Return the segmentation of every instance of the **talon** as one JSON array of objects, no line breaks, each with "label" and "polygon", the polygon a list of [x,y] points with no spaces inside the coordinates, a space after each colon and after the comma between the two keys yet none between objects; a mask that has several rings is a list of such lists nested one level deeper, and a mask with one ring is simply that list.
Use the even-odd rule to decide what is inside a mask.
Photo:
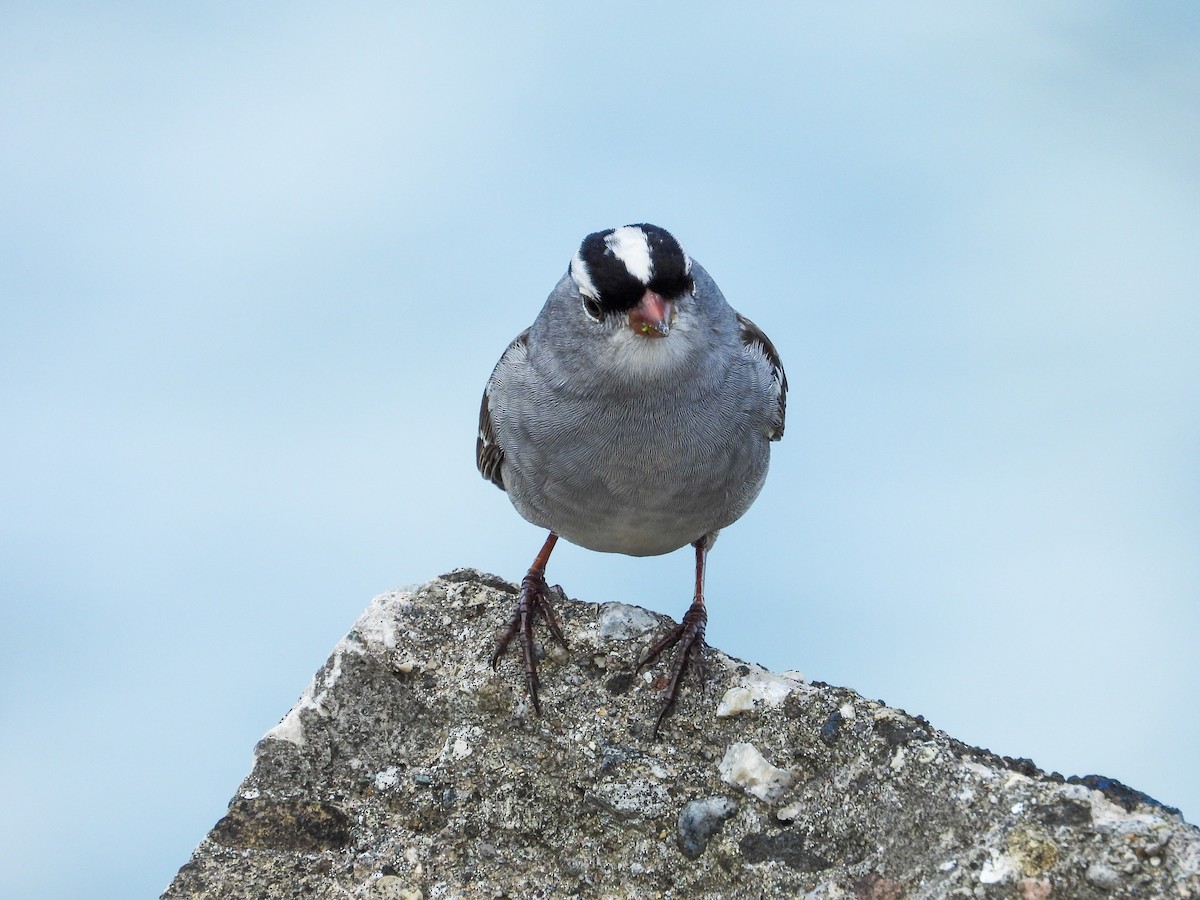
[{"label": "talon", "polygon": [[705,639],[707,616],[703,592],[706,557],[711,540],[706,536],[693,543],[696,553],[696,589],[693,601],[684,616],[682,623],[674,627],[661,639],[651,646],[635,668],[635,676],[647,666],[655,662],[664,651],[679,645],[672,666],[664,704],[655,722],[652,737],[657,740],[663,720],[674,710],[678,697],[682,680],[693,661],[702,686],[705,682],[705,669],[703,651],[707,645]]},{"label": "talon", "polygon": [[557,534],[551,533],[527,574],[522,580],[519,594],[508,623],[499,635],[491,660],[493,671],[497,671],[499,662],[514,637],[519,638],[527,685],[536,715],[540,716],[539,681],[535,649],[534,622],[539,614],[546,623],[555,639],[565,648],[567,644],[549,598],[550,589],[545,581],[544,574],[546,563],[557,539]]},{"label": "talon", "polygon": [[664,651],[679,645],[672,666],[664,704],[656,720],[652,736],[657,739],[663,721],[674,709],[679,696],[681,683],[690,666],[694,663],[702,684],[704,683],[705,671],[703,652],[707,645],[704,637],[707,623],[707,615],[703,600],[698,598],[689,608],[682,623],[674,627],[648,650],[635,669],[635,675],[647,666],[653,664]]}]

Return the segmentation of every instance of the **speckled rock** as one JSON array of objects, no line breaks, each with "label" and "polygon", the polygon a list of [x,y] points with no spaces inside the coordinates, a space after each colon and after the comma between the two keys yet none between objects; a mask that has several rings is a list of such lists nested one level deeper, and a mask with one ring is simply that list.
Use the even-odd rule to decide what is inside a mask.
[{"label": "speckled rock", "polygon": [[643,898],[794,897],[863,899],[1200,897],[1200,833],[1172,810],[1110,778],[1065,778],[964,745],[917,718],[839,688],[806,683],[797,672],[778,675],[710,650],[705,691],[690,684],[656,742],[651,735],[668,669],[665,661],[635,679],[632,668],[664,617],[627,607],[564,601],[557,607],[571,649],[547,641],[541,673],[543,718],[534,718],[514,654],[493,674],[488,658],[517,588],[493,576],[461,569],[422,586],[379,596],[340,643],[293,709],[256,746],[254,765],[222,817],[169,886],[165,898]]}]

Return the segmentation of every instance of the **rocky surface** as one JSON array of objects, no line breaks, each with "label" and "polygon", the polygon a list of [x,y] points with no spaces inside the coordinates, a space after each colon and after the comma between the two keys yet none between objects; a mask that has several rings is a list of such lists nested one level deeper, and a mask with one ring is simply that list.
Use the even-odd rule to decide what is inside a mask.
[{"label": "rocky surface", "polygon": [[167,889],[164,898],[229,898],[784,897],[871,900],[957,897],[1022,898],[1200,897],[1200,833],[1175,812],[1112,779],[1048,776],[1026,760],[1011,760],[964,745],[917,718],[841,688],[807,683],[796,673],[774,674],[711,650],[704,692],[692,680],[657,742],[651,738],[667,664],[632,678],[636,658],[666,619],[633,606],[559,601],[569,651],[547,641],[542,673],[543,718],[533,717],[516,657],[512,652],[493,674],[489,654],[516,592],[515,585],[472,570],[459,570],[422,586],[379,596],[336,648],[295,707],[257,744],[254,766],[222,817]]}]

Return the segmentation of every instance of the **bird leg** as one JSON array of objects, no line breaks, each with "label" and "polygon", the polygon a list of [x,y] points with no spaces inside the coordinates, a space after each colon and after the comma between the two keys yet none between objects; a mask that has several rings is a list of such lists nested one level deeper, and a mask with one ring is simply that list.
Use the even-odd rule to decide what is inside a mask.
[{"label": "bird leg", "polygon": [[696,550],[696,581],[694,598],[681,623],[673,628],[647,651],[635,669],[635,675],[652,663],[666,650],[679,644],[672,667],[664,705],[656,721],[652,736],[657,737],[663,721],[673,710],[678,698],[681,681],[690,664],[694,662],[702,684],[705,678],[703,651],[706,646],[705,637],[707,618],[704,596],[704,582],[706,558],[711,541],[707,535],[692,543]]},{"label": "bird leg", "polygon": [[545,620],[552,634],[565,649],[566,642],[550,602],[549,589],[544,576],[548,560],[558,538],[557,534],[551,532],[521,583],[520,591],[509,621],[499,636],[491,660],[493,671],[497,669],[499,660],[514,637],[518,637],[523,655],[526,679],[536,714],[540,716],[540,704],[538,694],[538,678],[533,629],[534,621],[538,613]]}]

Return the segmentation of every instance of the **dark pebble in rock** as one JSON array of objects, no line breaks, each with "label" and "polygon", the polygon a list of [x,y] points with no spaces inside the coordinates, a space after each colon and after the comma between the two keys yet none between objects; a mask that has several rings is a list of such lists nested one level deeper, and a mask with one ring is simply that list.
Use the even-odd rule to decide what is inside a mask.
[{"label": "dark pebble in rock", "polygon": [[821,728],[819,734],[821,739],[826,745],[831,746],[836,742],[843,722],[843,716],[839,710],[834,710]]},{"label": "dark pebble in rock", "polygon": [[739,805],[733,798],[722,796],[714,796],[691,801],[683,806],[678,817],[677,828],[677,838],[680,849],[684,855],[690,859],[697,859],[702,855],[710,838],[721,829],[725,821],[737,811]]}]

